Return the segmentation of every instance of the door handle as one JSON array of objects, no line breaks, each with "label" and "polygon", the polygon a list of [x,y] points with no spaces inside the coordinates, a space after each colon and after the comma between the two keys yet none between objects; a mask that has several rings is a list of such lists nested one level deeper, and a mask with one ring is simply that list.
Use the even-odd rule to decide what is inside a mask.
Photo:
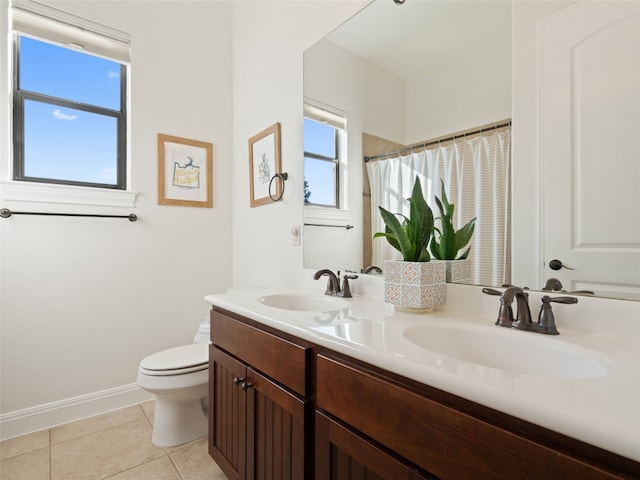
[{"label": "door handle", "polygon": [[567,269],[568,270],[574,270],[574,268],[567,267],[567,266],[562,263],[563,262],[557,259],[554,259],[549,262],[549,267],[553,270],[559,270],[563,268]]}]

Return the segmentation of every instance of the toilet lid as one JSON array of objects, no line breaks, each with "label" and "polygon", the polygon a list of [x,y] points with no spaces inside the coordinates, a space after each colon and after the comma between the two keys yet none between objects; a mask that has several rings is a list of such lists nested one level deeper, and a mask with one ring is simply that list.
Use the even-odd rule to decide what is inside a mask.
[{"label": "toilet lid", "polygon": [[140,363],[140,370],[159,375],[166,374],[187,373],[204,369],[208,367],[208,344],[191,344],[172,348],[158,352],[144,358]]}]

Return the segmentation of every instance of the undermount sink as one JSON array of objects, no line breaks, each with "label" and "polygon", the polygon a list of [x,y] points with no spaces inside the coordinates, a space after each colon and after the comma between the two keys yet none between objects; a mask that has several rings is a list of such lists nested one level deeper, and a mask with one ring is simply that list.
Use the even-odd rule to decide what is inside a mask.
[{"label": "undermount sink", "polygon": [[296,293],[284,293],[280,294],[272,294],[261,297],[257,300],[263,304],[272,307],[286,310],[301,311],[313,311],[324,312],[340,310],[349,306],[348,302],[341,298],[319,295]]},{"label": "undermount sink", "polygon": [[595,351],[544,335],[528,332],[515,331],[498,327],[461,324],[430,324],[406,328],[404,337],[410,342],[429,351],[467,362],[523,374],[562,379],[582,379],[602,377],[610,374],[614,368],[613,362]]}]

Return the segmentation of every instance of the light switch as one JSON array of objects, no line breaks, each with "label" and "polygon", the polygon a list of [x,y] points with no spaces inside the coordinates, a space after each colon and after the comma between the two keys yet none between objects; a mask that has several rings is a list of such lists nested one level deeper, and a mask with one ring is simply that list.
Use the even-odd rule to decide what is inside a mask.
[{"label": "light switch", "polygon": [[301,242],[301,230],[299,225],[295,225],[290,228],[291,239],[291,245],[294,246],[300,246]]}]

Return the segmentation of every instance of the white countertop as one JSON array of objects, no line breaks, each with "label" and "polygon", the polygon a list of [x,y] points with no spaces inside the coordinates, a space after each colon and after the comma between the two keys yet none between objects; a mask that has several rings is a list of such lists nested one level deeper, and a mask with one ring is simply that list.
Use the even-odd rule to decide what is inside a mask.
[{"label": "white countertop", "polygon": [[[204,297],[208,303],[242,315],[264,324],[393,372],[632,459],[640,462],[640,302],[622,302],[580,297],[578,305],[553,305],[560,336],[550,336],[493,326],[499,306],[499,298],[483,295],[478,287],[448,285],[447,305],[429,314],[404,313],[376,298],[355,295],[350,299],[344,299],[348,307],[329,313],[285,310],[264,305],[258,301],[259,297],[275,293],[305,293],[321,297],[324,287],[302,287],[273,289],[229,289],[226,293]],[[466,362],[430,351],[411,343],[403,333],[410,326],[444,322],[500,329],[500,335],[535,335],[537,341],[553,342],[560,347],[567,342],[579,348],[586,348],[603,357],[612,370],[608,375],[597,378],[569,379],[523,374],[509,370],[509,366],[494,368]],[[540,295],[530,293],[531,315],[536,319]]]}]

